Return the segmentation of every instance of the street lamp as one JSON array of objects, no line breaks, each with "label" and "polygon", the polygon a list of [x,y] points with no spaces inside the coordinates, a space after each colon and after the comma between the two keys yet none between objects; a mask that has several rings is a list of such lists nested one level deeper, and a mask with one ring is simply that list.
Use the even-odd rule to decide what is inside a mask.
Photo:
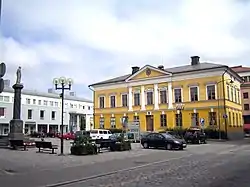
[{"label": "street lamp", "polygon": [[61,118],[61,154],[59,155],[63,155],[64,154],[63,147],[64,143],[63,142],[63,128],[64,130],[63,125],[64,125],[63,123],[64,115],[63,117],[64,113],[64,91],[67,90],[71,90],[71,87],[73,83],[73,80],[70,78],[66,79],[65,77],[62,77],[58,78],[54,78],[53,83],[55,86],[55,90],[62,90],[62,94],[61,92],[60,96],[62,100],[62,103],[61,108],[62,106],[61,113],[62,111]]},{"label": "street lamp", "polygon": [[[219,123],[219,127],[218,125],[219,129],[219,140],[221,140],[221,130],[220,117],[219,110],[220,106],[219,101],[220,101],[219,94],[220,96],[219,91],[219,89],[216,90],[218,90],[217,97],[217,103],[218,101],[217,105],[218,103],[217,109],[218,107],[218,112],[217,116],[219,121],[218,120]],[[224,79],[226,80],[222,79],[224,80],[218,81],[216,84],[218,89],[218,85],[223,82],[230,80],[230,82],[228,83],[232,84],[235,82],[231,79]],[[227,111],[224,111],[223,118],[226,118],[226,116],[224,116],[226,112]],[[223,91],[225,88],[224,87],[224,83],[223,86]],[[225,96],[224,94],[224,98],[225,100]]]}]

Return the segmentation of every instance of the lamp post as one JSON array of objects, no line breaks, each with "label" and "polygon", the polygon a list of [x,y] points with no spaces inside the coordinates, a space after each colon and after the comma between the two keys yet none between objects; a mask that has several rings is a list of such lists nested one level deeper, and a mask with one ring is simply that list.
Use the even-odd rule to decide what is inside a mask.
[{"label": "lamp post", "polygon": [[64,126],[63,128],[64,123],[63,125],[64,113],[64,94],[65,90],[71,90],[71,87],[73,83],[73,80],[70,78],[66,79],[65,77],[62,77],[58,78],[54,78],[53,82],[55,86],[55,90],[62,90],[61,95],[60,93],[61,100],[62,98],[62,103],[61,108],[62,106],[61,113],[62,111],[61,118],[61,154],[59,155],[64,155],[64,149],[63,144],[64,146],[63,139],[63,132]]},{"label": "lamp post", "polygon": [[[218,90],[217,97],[218,107],[217,105],[218,112],[217,116],[219,121],[218,121],[219,123],[219,127],[218,125],[219,129],[219,140],[221,140],[221,129],[220,116],[219,111],[220,105],[219,103],[220,99],[219,95],[220,97],[219,90],[219,89],[216,90]],[[231,79],[224,79],[220,81],[219,81],[216,83],[217,87],[218,88],[218,85],[223,82],[223,83],[226,81],[230,80],[230,84],[232,84],[234,81]],[[226,112],[227,111],[224,111],[223,118],[227,117],[225,116],[224,116]],[[223,94],[225,91],[224,92],[225,87],[224,89],[224,83],[223,85]],[[225,93],[223,96],[225,100]]]}]

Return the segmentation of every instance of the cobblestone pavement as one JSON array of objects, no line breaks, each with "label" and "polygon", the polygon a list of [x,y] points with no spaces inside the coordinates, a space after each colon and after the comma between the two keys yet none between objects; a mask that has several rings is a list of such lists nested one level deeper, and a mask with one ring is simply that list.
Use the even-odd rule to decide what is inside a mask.
[{"label": "cobblestone pavement", "polygon": [[194,155],[188,158],[184,158],[148,165],[132,170],[119,172],[105,176],[92,179],[87,179],[82,182],[66,185],[69,187],[139,187],[150,187],[154,186],[165,187],[180,187],[184,186],[195,187],[239,187],[250,187],[250,181],[249,175],[250,169],[250,161],[249,156],[250,152],[249,145],[238,149],[231,150],[214,153],[209,153],[201,155]]},{"label": "cobblestone pavement", "polygon": [[[31,187],[42,186],[55,183],[62,183],[66,181],[73,182],[69,187],[95,187],[102,187],[123,186],[128,187],[139,186],[158,186],[162,187],[173,186],[199,186],[222,187],[224,185],[232,187],[240,181],[240,186],[244,187],[245,183],[248,182],[246,186],[249,187],[250,181],[245,181],[250,177],[246,176],[249,172],[250,160],[248,159],[250,152],[250,143],[246,142],[241,142],[221,143],[213,142],[213,143],[202,145],[190,145],[185,151],[171,151],[151,149],[147,150],[141,148],[139,144],[133,144],[133,150],[129,152],[110,152],[92,156],[69,156],[61,157],[49,154],[40,154],[35,152],[35,150],[23,151],[18,151],[0,150],[0,177],[1,185],[10,187],[19,186]],[[10,170],[3,170],[3,165]]]}]

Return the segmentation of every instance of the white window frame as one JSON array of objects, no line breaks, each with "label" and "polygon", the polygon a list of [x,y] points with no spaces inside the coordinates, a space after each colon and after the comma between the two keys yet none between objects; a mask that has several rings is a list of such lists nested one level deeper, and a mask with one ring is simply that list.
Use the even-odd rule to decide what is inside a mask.
[{"label": "white window frame", "polygon": [[[129,97],[128,93],[122,93],[121,96],[121,102],[120,106],[123,107],[128,107],[129,103],[128,97]],[[127,97],[127,106],[123,106],[123,99],[122,98],[125,94]]]},{"label": "white window frame", "polygon": [[[158,91],[158,103],[161,104],[168,104],[169,102],[168,89],[169,88],[163,87],[161,88],[159,88]],[[166,91],[166,103],[161,103],[161,97],[159,96],[161,96],[160,92],[162,91]]]},{"label": "white window frame", "polygon": [[[51,113],[51,120],[54,120],[52,121],[56,120],[56,111],[52,110]],[[54,111],[54,114],[55,118],[52,118],[52,114]]]},{"label": "white window frame", "polygon": [[4,115],[2,116],[0,116],[0,119],[2,119],[6,118],[6,108],[5,107],[0,107],[1,108],[3,108],[4,111]]},{"label": "white window frame", "polygon": [[177,87],[173,89],[173,93],[174,103],[176,103],[175,100],[175,90],[177,89],[181,89],[181,102],[180,103],[184,102],[183,89],[182,87]]},{"label": "white window frame", "polygon": [[[109,107],[112,108],[116,108],[117,106],[117,98],[115,94],[113,94],[109,96]],[[115,106],[113,107],[111,107],[111,97],[114,96],[115,98]]]},{"label": "white window frame", "polygon": [[106,105],[106,98],[103,94],[102,96],[99,96],[98,99],[98,108],[101,109],[100,106],[100,98],[103,97],[104,99],[104,109]]},{"label": "white window frame", "polygon": [[[30,109],[30,107],[27,111],[27,118],[28,120],[32,120],[33,118],[33,111],[34,113],[33,109]],[[29,114],[28,116],[29,112],[30,110],[31,112],[31,118],[29,118]]]},{"label": "white window frame", "polygon": [[198,99],[197,97],[198,101],[197,99],[198,102],[200,100],[199,87],[200,86],[189,86],[189,100],[190,102],[194,102],[196,101],[191,101],[191,88],[197,88],[197,95]]},{"label": "white window frame", "polygon": [[147,91],[146,89],[144,93],[145,95],[145,105],[148,105],[147,98],[147,93],[150,93],[148,92],[152,93],[152,104],[149,105],[154,105],[154,101],[155,103],[154,98],[154,90],[152,89],[147,89]]},{"label": "white window frame", "polygon": [[206,100],[208,100],[208,93],[207,95],[208,90],[207,87],[210,86],[215,86],[215,101],[218,97],[217,96],[217,84],[207,84],[206,87]]}]

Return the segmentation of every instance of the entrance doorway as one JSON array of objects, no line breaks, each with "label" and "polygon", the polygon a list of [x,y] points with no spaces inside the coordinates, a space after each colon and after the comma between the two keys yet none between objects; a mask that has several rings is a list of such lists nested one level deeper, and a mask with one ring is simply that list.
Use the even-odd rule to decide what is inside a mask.
[{"label": "entrance doorway", "polygon": [[153,115],[146,115],[146,131],[154,131],[154,119]]}]

